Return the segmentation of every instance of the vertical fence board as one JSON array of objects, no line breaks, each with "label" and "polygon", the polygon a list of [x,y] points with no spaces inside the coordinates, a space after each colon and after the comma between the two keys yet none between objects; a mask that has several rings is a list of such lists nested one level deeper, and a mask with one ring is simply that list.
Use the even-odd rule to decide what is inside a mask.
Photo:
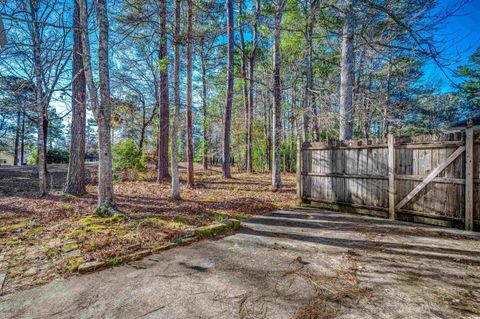
[{"label": "vertical fence board", "polygon": [[[473,138],[471,150],[472,163],[466,166],[468,154],[464,153],[444,169],[403,207],[397,211],[392,210],[392,203],[397,203],[411,192],[430,173],[442,163],[460,146],[465,145],[465,134],[453,134],[436,136],[402,137],[392,141],[394,147],[390,150],[387,138],[369,141],[363,140],[344,142],[311,143],[303,145],[301,158],[303,170],[301,177],[302,198],[320,202],[339,203],[369,209],[378,209],[387,212],[390,218],[396,214],[420,216],[463,223],[467,212],[471,210],[471,223],[467,217],[467,223],[480,224],[480,204],[476,198],[480,198],[480,132],[476,132]],[[466,196],[471,196],[471,208],[465,205]],[[472,180],[470,187],[466,186],[468,177]],[[471,173],[467,173],[470,166]]]}]

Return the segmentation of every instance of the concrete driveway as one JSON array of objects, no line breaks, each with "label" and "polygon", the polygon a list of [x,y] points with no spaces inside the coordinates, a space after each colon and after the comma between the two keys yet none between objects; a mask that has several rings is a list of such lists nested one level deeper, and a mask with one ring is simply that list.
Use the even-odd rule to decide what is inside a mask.
[{"label": "concrete driveway", "polygon": [[152,256],[136,262],[87,275],[76,276],[32,289],[0,297],[0,318],[480,318],[480,240],[471,233],[421,225],[395,222],[364,216],[305,209],[293,211],[279,211],[267,216],[260,216],[249,219],[238,233],[217,240],[207,240]]}]

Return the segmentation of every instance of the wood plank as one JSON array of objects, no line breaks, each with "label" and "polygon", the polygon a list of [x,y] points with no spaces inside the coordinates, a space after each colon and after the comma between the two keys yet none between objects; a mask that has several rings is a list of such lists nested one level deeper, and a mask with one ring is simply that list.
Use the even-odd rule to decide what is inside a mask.
[{"label": "wood plank", "polygon": [[470,231],[473,230],[473,175],[473,161],[474,157],[473,152],[473,128],[470,127],[466,129],[466,138],[465,145],[466,157],[466,162],[465,169],[466,167],[465,176],[465,229]]},{"label": "wood plank", "polygon": [[[465,184],[465,180],[460,178],[439,177],[435,177],[432,181],[432,183],[437,183],[456,184]],[[427,176],[423,175],[398,175],[396,174],[394,179],[401,180],[421,181]]]},{"label": "wood plank", "polygon": [[441,172],[450,164],[460,155],[465,151],[465,146],[459,146],[457,150],[448,157],[447,160],[437,167],[419,184],[404,198],[394,207],[398,210],[404,206],[422,190]]},{"label": "wood plank", "polygon": [[388,180],[388,176],[376,175],[364,175],[352,174],[332,173],[316,173],[312,172],[310,173],[303,173],[303,175],[310,176],[331,177],[343,178],[350,179],[379,179]]},{"label": "wood plank", "polygon": [[446,148],[454,148],[465,145],[463,141],[445,141],[441,142],[418,143],[398,143],[394,146],[398,149],[425,149]]},{"label": "wood plank", "polygon": [[388,187],[389,219],[395,219],[395,153],[394,136],[390,133],[388,136]]}]

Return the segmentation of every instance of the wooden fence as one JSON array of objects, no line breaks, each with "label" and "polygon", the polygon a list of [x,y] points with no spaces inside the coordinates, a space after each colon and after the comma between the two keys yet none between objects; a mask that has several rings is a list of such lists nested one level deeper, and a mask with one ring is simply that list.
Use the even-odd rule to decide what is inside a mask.
[{"label": "wooden fence", "polygon": [[428,136],[395,138],[391,135],[386,139],[366,140],[320,143],[306,143],[302,146],[301,159],[301,173],[297,185],[302,200],[310,203],[314,206],[332,209],[337,209],[398,219],[456,227],[464,227],[468,230],[480,227],[480,132],[474,132],[473,128],[469,128],[462,132],[452,133],[439,136]]}]

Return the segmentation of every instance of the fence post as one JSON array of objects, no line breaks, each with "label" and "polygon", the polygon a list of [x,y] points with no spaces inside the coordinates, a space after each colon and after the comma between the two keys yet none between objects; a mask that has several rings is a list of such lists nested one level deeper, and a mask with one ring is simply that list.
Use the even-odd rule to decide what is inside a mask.
[{"label": "fence post", "polygon": [[394,137],[392,133],[388,133],[388,183],[389,205],[389,219],[394,220],[395,218],[395,156]]},{"label": "fence post", "polygon": [[465,141],[465,146],[466,162],[465,169],[466,167],[465,180],[465,229],[470,231],[473,230],[473,174],[473,139],[474,135],[473,128],[471,126],[466,128]]},{"label": "fence post", "polygon": [[298,203],[302,202],[303,193],[302,184],[302,173],[303,169],[302,164],[302,140],[300,136],[297,139],[297,153],[296,174],[296,179],[297,199]]}]

